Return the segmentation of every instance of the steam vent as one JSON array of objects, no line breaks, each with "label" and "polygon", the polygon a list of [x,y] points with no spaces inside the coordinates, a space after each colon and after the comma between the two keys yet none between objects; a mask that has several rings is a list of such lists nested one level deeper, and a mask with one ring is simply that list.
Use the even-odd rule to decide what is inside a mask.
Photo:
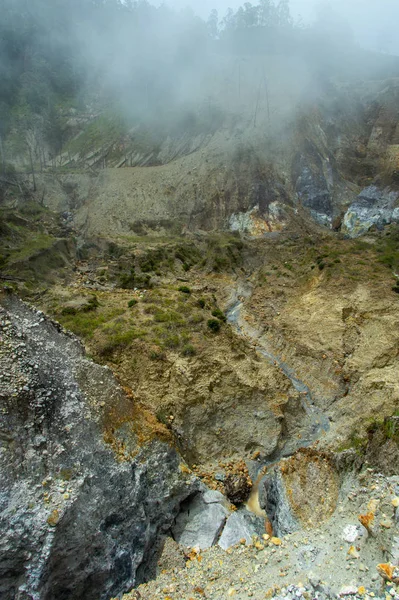
[{"label": "steam vent", "polygon": [[213,1],[179,0],[0,0],[0,600],[399,600],[399,45],[397,31],[399,4],[391,0],[337,0],[329,5],[306,0]]}]

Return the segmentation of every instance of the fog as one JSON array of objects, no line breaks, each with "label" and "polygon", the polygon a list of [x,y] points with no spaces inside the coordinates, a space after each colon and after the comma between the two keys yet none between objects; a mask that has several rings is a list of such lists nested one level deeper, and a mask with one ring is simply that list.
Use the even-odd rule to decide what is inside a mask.
[{"label": "fog", "polygon": [[[364,79],[386,78],[399,75],[398,65],[387,54],[398,49],[394,28],[399,12],[396,0],[339,0],[321,5],[309,0],[261,0],[243,5],[233,0],[169,0],[168,5],[128,0],[30,0],[0,0],[2,19],[0,23],[0,145],[2,163],[28,145],[30,154],[45,162],[44,146],[51,155],[67,149],[71,132],[66,126],[71,110],[97,117],[107,114],[106,139],[132,131],[144,125],[151,130],[151,139],[145,136],[145,143],[154,146],[167,136],[207,134],[227,126],[260,127],[270,132],[288,124],[298,109],[329,95],[331,82],[355,83]],[[218,9],[218,18],[209,16],[213,8]],[[94,132],[86,144],[93,144]]]},{"label": "fog", "polygon": [[[397,35],[397,24],[399,20],[399,4],[397,0],[333,0],[328,3],[336,13],[346,20],[352,29],[356,39],[362,47],[379,51],[399,54],[399,39]],[[224,15],[230,7],[236,10],[244,3],[237,0],[168,0],[164,2],[155,2],[158,6],[164,3],[179,10],[189,6],[197,14],[204,18],[208,16],[213,8],[218,10],[220,16]],[[294,20],[309,24],[315,21],[320,6],[327,3],[320,0],[290,0],[291,13]]]}]

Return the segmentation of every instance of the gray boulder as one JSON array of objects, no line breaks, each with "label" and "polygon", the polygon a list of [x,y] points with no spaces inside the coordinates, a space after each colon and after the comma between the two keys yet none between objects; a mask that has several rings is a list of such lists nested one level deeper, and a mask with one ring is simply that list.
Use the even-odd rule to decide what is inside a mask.
[{"label": "gray boulder", "polygon": [[226,550],[230,547],[240,543],[241,539],[245,539],[247,544],[251,543],[254,535],[260,536],[265,533],[265,520],[252,514],[245,510],[233,513],[228,519],[219,541],[219,545],[222,549]]},{"label": "gray boulder", "polygon": [[214,545],[217,541],[226,521],[229,512],[225,505],[226,501],[223,495],[217,492],[210,491],[203,494],[201,493],[197,494],[182,505],[180,513],[172,530],[174,539],[181,545],[185,547],[195,547],[203,550],[209,548]]},{"label": "gray boulder", "polygon": [[333,204],[332,195],[327,181],[322,172],[314,173],[307,165],[302,168],[296,184],[296,193],[302,205],[310,210],[312,218],[321,225],[331,227],[333,216]]},{"label": "gray boulder", "polygon": [[285,486],[279,469],[275,469],[262,480],[259,489],[259,500],[261,508],[265,510],[272,525],[275,535],[282,537],[287,534],[300,529],[300,525],[293,514],[291,506],[288,500]]}]

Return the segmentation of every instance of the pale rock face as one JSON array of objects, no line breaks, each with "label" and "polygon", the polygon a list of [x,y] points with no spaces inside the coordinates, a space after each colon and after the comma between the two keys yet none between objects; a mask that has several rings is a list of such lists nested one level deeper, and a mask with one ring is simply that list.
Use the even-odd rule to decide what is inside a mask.
[{"label": "pale rock face", "polygon": [[261,237],[271,233],[280,231],[286,227],[286,217],[283,205],[279,201],[269,203],[266,213],[261,213],[258,205],[246,212],[235,213],[230,216],[228,223],[229,231],[244,233],[248,234],[252,237]]},{"label": "pale rock face", "polygon": [[383,191],[375,186],[370,186],[362,191],[356,200],[349,208],[344,217],[342,230],[350,237],[357,237],[364,234],[374,226],[381,229],[388,224],[399,221],[399,208],[395,206],[399,198],[399,194],[386,188]]},{"label": "pale rock face", "polygon": [[182,506],[182,510],[176,520],[176,523],[172,530],[173,535],[175,540],[183,547],[198,548],[202,550],[209,548],[215,544],[225,524],[229,512],[225,506],[218,502],[207,503],[203,495],[199,494]]}]

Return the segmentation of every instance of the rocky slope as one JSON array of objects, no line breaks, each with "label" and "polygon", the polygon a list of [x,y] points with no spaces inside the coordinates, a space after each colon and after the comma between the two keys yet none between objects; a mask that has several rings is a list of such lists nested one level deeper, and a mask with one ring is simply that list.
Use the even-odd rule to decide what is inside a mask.
[{"label": "rocky slope", "polygon": [[[331,478],[324,480],[315,476],[311,482],[313,458],[308,464],[305,455],[301,460],[307,465],[310,486],[306,495],[306,505],[309,511],[300,529],[291,528],[284,536],[282,529],[279,537],[253,532],[253,536],[248,538],[242,528],[241,537],[226,551],[218,545],[204,551],[198,549],[193,552],[178,550],[171,542],[166,546],[160,561],[158,578],[125,596],[123,600],[152,600],[156,598],[175,600],[203,599],[222,600],[233,598],[240,600],[274,598],[308,600],[313,597],[322,600],[329,598],[369,599],[374,598],[397,598],[399,594],[394,583],[387,576],[390,564],[398,564],[398,519],[397,508],[398,476],[387,478],[369,468],[357,475],[343,471],[340,476],[333,466],[329,466]],[[359,515],[373,513],[373,525],[367,530],[359,520]],[[295,516],[303,515],[303,505],[297,504]],[[293,492],[293,500],[301,501],[297,486]],[[297,468],[292,460],[288,460],[294,473]],[[319,491],[326,499],[326,503],[320,502]],[[321,469],[323,460],[319,457]],[[339,490],[334,486],[339,482]]]},{"label": "rocky slope", "polygon": [[[279,102],[276,97],[272,121],[265,107],[260,108],[255,127],[252,112],[244,111],[235,119],[227,120],[224,126],[205,135],[188,147],[182,142],[174,154],[170,154],[170,138],[161,143],[160,155],[165,157],[154,163],[124,162],[117,168],[105,168],[84,172],[43,175],[37,185],[49,208],[73,213],[74,223],[88,235],[111,235],[130,234],[143,227],[153,232],[230,228],[258,232],[278,230],[297,220],[297,211],[302,211],[320,224],[335,229],[342,227],[346,234],[354,235],[399,219],[397,193],[399,88],[397,79],[351,84],[332,84],[320,90],[311,102],[304,92],[289,109],[278,108]],[[83,156],[77,168],[87,166]]]},{"label": "rocky slope", "polygon": [[1,597],[7,599],[106,598],[127,590],[150,574],[159,534],[172,523],[181,502],[197,488],[196,480],[182,471],[180,456],[163,440],[162,426],[144,422],[133,399],[121,389],[109,369],[95,364],[86,358],[78,340],[62,332],[59,327],[15,298],[4,295],[1,299],[1,361],[0,392],[1,407],[0,438],[1,442],[0,585]]},{"label": "rocky slope", "polygon": [[[374,597],[379,594],[377,564],[393,563],[379,570],[396,586],[398,522],[399,399],[398,360],[399,194],[397,186],[399,91],[397,79],[345,86],[334,84],[313,103],[308,100],[271,122],[264,107],[255,117],[247,111],[240,119],[197,139],[165,140],[155,155],[132,154],[131,159],[100,170],[102,148],[91,149],[90,171],[39,175],[37,196],[55,213],[42,209],[29,222],[15,206],[2,211],[5,278],[17,289],[81,338],[96,363],[87,358],[80,342],[47,317],[9,294],[1,295],[0,456],[0,593],[7,599],[109,598],[137,588],[127,598],[285,598]],[[74,168],[82,168],[90,156],[75,155]],[[380,596],[399,597],[393,584]]]}]

